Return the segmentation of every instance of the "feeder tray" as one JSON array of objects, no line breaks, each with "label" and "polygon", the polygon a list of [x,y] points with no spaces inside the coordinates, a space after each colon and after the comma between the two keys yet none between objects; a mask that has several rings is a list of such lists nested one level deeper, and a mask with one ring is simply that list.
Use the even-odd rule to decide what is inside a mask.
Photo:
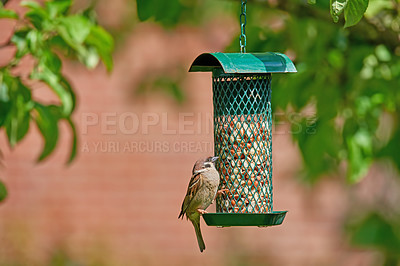
[{"label": "feeder tray", "polygon": [[220,175],[220,189],[228,189],[227,193],[216,200],[217,212],[202,215],[208,225],[225,227],[229,226],[269,226],[282,224],[287,211],[273,211],[272,186],[272,122],[271,99],[271,73],[280,73],[297,72],[295,67],[291,60],[284,54],[268,52],[269,53],[204,53],[197,57],[190,68],[189,72],[198,72],[211,71],[213,83],[214,129],[214,153],[220,158],[216,163],[216,167]]},{"label": "feeder tray", "polygon": [[281,225],[286,215],[287,211],[274,211],[269,213],[238,213],[240,214],[234,213],[208,213],[203,215],[204,220],[208,226],[228,227],[233,226],[254,226],[263,227],[277,225]]}]

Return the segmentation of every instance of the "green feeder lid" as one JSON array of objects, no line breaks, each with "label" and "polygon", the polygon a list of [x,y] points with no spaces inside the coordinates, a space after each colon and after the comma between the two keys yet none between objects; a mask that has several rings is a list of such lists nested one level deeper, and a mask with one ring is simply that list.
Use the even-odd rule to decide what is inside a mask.
[{"label": "green feeder lid", "polygon": [[225,73],[277,73],[284,73],[297,72],[297,71],[292,61],[284,54],[271,52],[261,53],[223,53],[217,52],[215,53],[203,53],[196,58],[190,67],[189,72],[204,72],[211,71],[215,68],[222,67]]},{"label": "green feeder lid", "polygon": [[202,215],[207,225],[210,226],[228,227],[233,226],[254,226],[263,227],[277,225],[281,225],[286,215],[287,211],[274,211],[269,213],[207,213]]}]

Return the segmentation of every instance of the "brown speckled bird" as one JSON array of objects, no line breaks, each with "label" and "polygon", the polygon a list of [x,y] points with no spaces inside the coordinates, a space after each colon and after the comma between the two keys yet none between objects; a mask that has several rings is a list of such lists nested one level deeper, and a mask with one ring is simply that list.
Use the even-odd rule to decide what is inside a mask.
[{"label": "brown speckled bird", "polygon": [[219,174],[215,167],[214,163],[219,157],[209,157],[207,158],[198,160],[195,164],[192,171],[192,176],[189,183],[186,195],[182,204],[181,211],[178,217],[183,219],[184,214],[192,223],[196,233],[198,243],[201,253],[205,249],[205,245],[202,236],[200,228],[200,215],[207,213],[205,210],[213,201],[219,193],[223,193],[225,191],[217,191],[220,181]]}]

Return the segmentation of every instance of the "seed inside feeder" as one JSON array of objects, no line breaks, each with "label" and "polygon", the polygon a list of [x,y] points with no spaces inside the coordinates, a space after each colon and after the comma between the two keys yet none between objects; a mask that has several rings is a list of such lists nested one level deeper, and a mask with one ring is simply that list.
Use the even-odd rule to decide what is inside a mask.
[{"label": "seed inside feeder", "polygon": [[[223,182],[222,187],[230,190],[223,199],[218,211],[230,213],[254,213],[267,212],[271,207],[270,195],[266,194],[267,190],[260,187],[270,186],[269,177],[271,169],[267,164],[269,160],[269,150],[270,146],[269,141],[270,129],[267,122],[260,121],[263,115],[255,115],[254,117],[250,116],[234,116],[230,122],[226,123],[223,118],[216,126],[218,134],[217,139],[224,140],[216,146],[216,154],[221,155],[221,159],[218,165]],[[238,189],[244,185],[244,189]],[[259,138],[259,142],[254,140]],[[239,190],[243,192],[239,194]]]}]

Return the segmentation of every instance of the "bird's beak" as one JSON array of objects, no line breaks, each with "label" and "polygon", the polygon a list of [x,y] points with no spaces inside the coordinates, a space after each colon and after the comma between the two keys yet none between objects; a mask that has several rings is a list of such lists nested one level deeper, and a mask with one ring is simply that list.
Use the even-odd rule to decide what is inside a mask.
[{"label": "bird's beak", "polygon": [[220,158],[217,156],[214,157],[213,158],[212,156],[211,161],[214,162],[218,159]]}]

